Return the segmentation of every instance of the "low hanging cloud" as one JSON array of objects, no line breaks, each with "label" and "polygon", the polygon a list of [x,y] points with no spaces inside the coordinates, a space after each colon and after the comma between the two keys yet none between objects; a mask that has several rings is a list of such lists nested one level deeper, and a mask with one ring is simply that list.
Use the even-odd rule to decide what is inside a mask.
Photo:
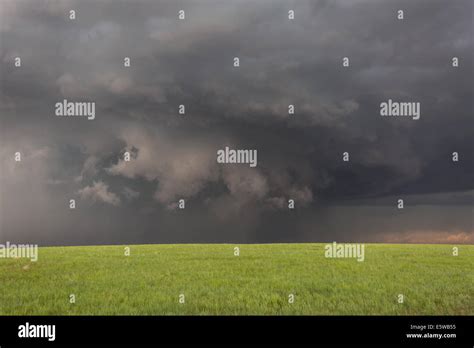
[{"label": "low hanging cloud", "polygon": [[83,199],[90,200],[94,202],[101,202],[113,205],[114,206],[118,206],[121,202],[120,198],[114,193],[109,191],[108,185],[101,181],[98,181],[89,186],[83,188],[78,191],[79,196]]},{"label": "low hanging cloud", "polygon": [[122,192],[126,199],[131,200],[138,198],[140,196],[140,192],[134,190],[128,187],[125,187]]},{"label": "low hanging cloud", "polygon": [[[218,170],[213,148],[209,143],[197,141],[193,143],[186,139],[181,142],[177,142],[164,133],[156,131],[153,135],[148,131],[137,128],[129,128],[122,132],[121,137],[126,144],[124,151],[132,154],[131,160],[127,161],[122,158],[117,163],[106,169],[110,175],[119,175],[129,178],[144,178],[149,181],[158,183],[153,197],[158,201],[166,205],[172,203],[178,199],[191,197],[201,191],[207,183],[216,181],[218,177]],[[187,151],[188,147],[192,147],[192,151]]]},{"label": "low hanging cloud", "polygon": [[[157,185],[152,198],[166,207],[175,207],[177,199],[197,197],[203,190],[208,189],[207,198],[215,198],[222,195],[228,195],[235,202],[233,210],[237,211],[234,207],[253,206],[261,206],[262,201],[265,209],[285,209],[285,204],[275,204],[275,198],[284,199],[294,199],[301,208],[311,203],[313,199],[312,187],[290,180],[287,168],[275,168],[269,163],[264,169],[254,168],[239,164],[218,164],[216,158],[218,149],[222,146],[217,139],[206,138],[202,139],[186,134],[186,138],[177,143],[176,138],[159,130],[146,130],[139,127],[126,127],[119,136],[126,144],[121,154],[130,152],[130,161],[126,161],[121,155],[117,163],[104,170],[110,175],[123,177],[136,180],[141,178]],[[227,192],[219,192],[215,188],[222,184]]]}]

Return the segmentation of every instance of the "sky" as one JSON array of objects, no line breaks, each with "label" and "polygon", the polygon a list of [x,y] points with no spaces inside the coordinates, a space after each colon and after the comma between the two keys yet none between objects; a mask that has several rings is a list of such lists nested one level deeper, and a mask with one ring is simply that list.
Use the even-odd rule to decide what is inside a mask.
[{"label": "sky", "polygon": [[[473,2],[469,0],[327,0],[132,1],[0,0],[0,242],[64,245],[168,243],[357,242],[474,244],[473,211],[474,186],[473,29]],[[388,100],[420,103],[420,119],[380,116],[380,104]],[[55,116],[55,104],[64,100],[75,102],[95,102],[95,119]],[[256,149],[259,165],[217,163],[216,152],[227,146],[234,149]],[[296,106],[294,115],[287,114],[289,104]],[[177,113],[180,104],[185,105],[186,115]],[[179,10],[185,10],[185,20],[177,19]],[[459,58],[459,67],[452,67],[452,57]],[[178,200],[185,199],[185,209],[178,209]],[[130,57],[131,67],[124,67],[124,57]],[[295,209],[288,209],[288,199],[294,199]],[[452,161],[452,152],[459,153],[459,162]],[[76,209],[70,209],[69,199],[76,200]],[[403,20],[397,19],[399,9],[405,11]],[[15,57],[21,57],[21,67],[15,67]],[[123,153],[131,153],[131,161],[124,161]],[[342,66],[344,56],[349,58],[349,67]],[[15,161],[15,152],[21,152],[21,162]],[[296,18],[289,20],[288,10],[293,10]],[[349,161],[343,161],[343,152],[349,152]],[[239,57],[240,67],[234,67],[234,58]],[[70,20],[70,10],[75,10],[76,18]],[[403,210],[396,205],[403,198]]]}]

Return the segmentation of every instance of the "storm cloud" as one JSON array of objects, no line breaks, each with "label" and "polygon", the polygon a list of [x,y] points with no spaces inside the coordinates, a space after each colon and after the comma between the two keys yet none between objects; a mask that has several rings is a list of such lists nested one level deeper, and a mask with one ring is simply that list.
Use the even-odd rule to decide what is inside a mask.
[{"label": "storm cloud", "polygon": [[[474,159],[472,153],[474,135],[473,106],[473,5],[471,0],[375,1],[371,0],[225,1],[210,0],[190,1],[24,1],[2,0],[0,4],[0,123],[0,240],[48,245],[199,242],[299,242],[322,241],[474,243],[472,218]],[[388,99],[421,103],[421,118],[380,117],[379,105]],[[258,150],[258,166],[217,163],[216,152],[226,147]],[[95,102],[95,119],[55,116],[55,103],[64,101]],[[186,209],[177,208],[180,198],[186,201]],[[69,199],[76,199],[76,209],[69,209]],[[404,199],[404,210],[397,209],[398,199]],[[404,10],[404,20],[396,18],[399,9]],[[178,19],[178,11],[185,10],[185,20]],[[459,67],[452,67],[453,57],[459,58]],[[179,105],[185,105],[185,115],[178,114]],[[130,57],[130,67],[124,67],[124,57]],[[294,115],[288,115],[288,105],[294,105]],[[288,19],[288,10],[294,10],[295,19]],[[349,67],[342,66],[344,56],[349,58]],[[459,161],[452,162],[453,152],[459,153]],[[21,67],[14,66],[16,57],[21,57]],[[234,67],[234,57],[239,57],[240,67]],[[21,153],[21,162],[15,161],[15,152]],[[289,210],[289,200],[294,200],[295,208]],[[76,19],[70,19],[70,9],[75,11]],[[350,161],[342,161],[346,151]]]}]

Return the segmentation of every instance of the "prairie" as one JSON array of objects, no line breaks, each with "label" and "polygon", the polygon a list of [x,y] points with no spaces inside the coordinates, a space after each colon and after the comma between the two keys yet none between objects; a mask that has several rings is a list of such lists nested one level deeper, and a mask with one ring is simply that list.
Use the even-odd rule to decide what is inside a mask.
[{"label": "prairie", "polygon": [[[37,263],[23,258],[0,258],[0,315],[474,315],[474,245],[459,245],[459,256],[453,256],[453,245],[419,245],[365,244],[365,257],[362,263],[353,258],[326,258],[324,252],[325,244],[182,244],[178,245],[130,245],[130,256],[125,255],[123,246],[39,247]],[[234,247],[240,247],[240,256],[234,256]],[[399,295],[403,295],[403,303],[399,303]],[[70,302],[73,294],[76,303]]]}]

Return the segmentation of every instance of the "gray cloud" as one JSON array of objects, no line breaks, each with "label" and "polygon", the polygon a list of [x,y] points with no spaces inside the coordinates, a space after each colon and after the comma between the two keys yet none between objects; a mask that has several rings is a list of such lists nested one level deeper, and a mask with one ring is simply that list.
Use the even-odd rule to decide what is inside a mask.
[{"label": "gray cloud", "polygon": [[100,181],[99,182],[95,182],[91,185],[83,188],[78,191],[79,196],[83,199],[89,199],[95,202],[99,201],[113,205],[119,205],[121,201],[119,197],[114,193],[109,191],[108,185]]},{"label": "gray cloud", "polygon": [[[473,171],[473,72],[472,1],[466,0],[328,1],[152,1],[46,1],[3,1],[0,10],[1,114],[0,239],[34,240],[46,244],[111,243],[129,242],[316,241],[334,238],[373,241],[419,241],[421,232],[439,242],[454,234],[466,243],[472,234]],[[379,117],[379,104],[388,98],[421,102],[421,120]],[[96,102],[96,120],[54,117],[54,103],[63,99]],[[215,151],[226,146],[258,150],[258,168],[217,164]],[[405,197],[410,213],[400,214],[389,207],[400,197]],[[73,213],[67,209],[69,198],[84,198]],[[183,197],[188,205],[184,211],[171,209]],[[404,8],[406,19],[402,22],[396,19],[396,11]],[[22,163],[11,161],[16,150],[23,153]],[[460,57],[460,68],[450,67],[452,56]],[[180,9],[186,10],[186,21],[176,20]],[[186,116],[177,115],[179,104],[186,105]],[[460,163],[450,161],[454,150],[460,153]],[[296,210],[287,210],[289,198],[296,200]],[[295,9],[296,20],[287,20],[288,9]],[[23,67],[15,68],[12,61],[20,55]],[[74,22],[67,18],[69,9],[77,10]],[[342,68],[342,57],[350,57],[350,67]],[[123,67],[123,57],[131,57],[131,68]],[[125,150],[133,154],[131,162],[122,160]],[[379,218],[374,218],[373,207],[383,207]],[[295,115],[288,116],[288,104],[295,104]],[[240,68],[233,68],[233,57],[240,57]],[[350,162],[341,161],[344,151],[350,152]]]}]

